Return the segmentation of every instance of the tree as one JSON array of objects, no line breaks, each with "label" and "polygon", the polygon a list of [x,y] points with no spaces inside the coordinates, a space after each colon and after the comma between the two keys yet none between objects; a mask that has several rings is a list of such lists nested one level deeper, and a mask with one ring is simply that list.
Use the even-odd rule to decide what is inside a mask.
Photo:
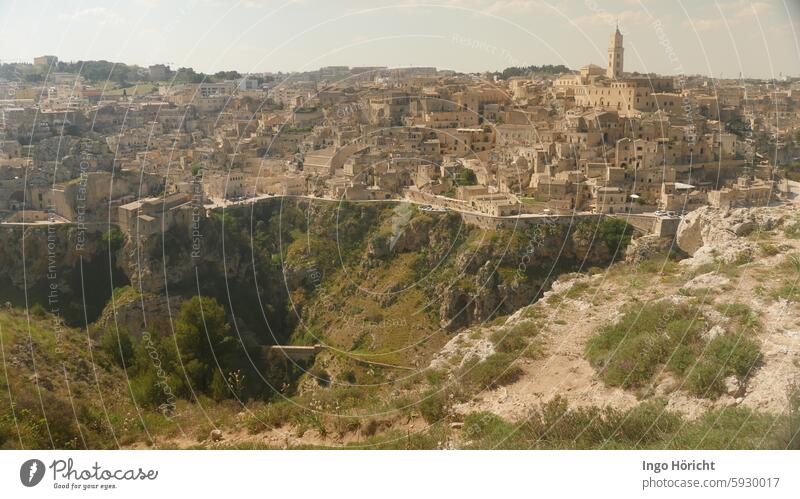
[{"label": "tree", "polygon": [[201,83],[206,79],[206,75],[202,73],[198,73],[193,70],[193,68],[188,68],[182,67],[178,69],[174,79],[176,83]]},{"label": "tree", "polygon": [[103,351],[107,353],[118,366],[123,367],[131,367],[134,355],[133,343],[127,330],[111,329],[107,329],[100,338],[100,346]]},{"label": "tree", "polygon": [[468,168],[466,168],[458,172],[456,176],[456,184],[460,186],[471,186],[477,184],[477,178],[475,172]]},{"label": "tree", "polygon": [[219,370],[215,370],[213,374],[210,388],[212,397],[214,400],[219,401],[230,397],[231,391],[228,384]]},{"label": "tree", "polygon": [[225,310],[216,300],[210,297],[196,296],[182,304],[176,327],[176,338],[179,354],[183,361],[187,377],[194,387],[199,390],[205,390],[210,387],[214,373],[219,370],[218,363],[222,366],[227,363],[228,356],[235,350],[236,341],[230,333],[230,328],[227,322]]},{"label": "tree", "polygon": [[117,251],[124,243],[124,233],[117,227],[113,227],[102,235],[102,241],[108,244],[112,251]]},{"label": "tree", "polygon": [[237,80],[241,78],[241,74],[234,70],[229,71],[220,71],[213,74],[215,80]]}]

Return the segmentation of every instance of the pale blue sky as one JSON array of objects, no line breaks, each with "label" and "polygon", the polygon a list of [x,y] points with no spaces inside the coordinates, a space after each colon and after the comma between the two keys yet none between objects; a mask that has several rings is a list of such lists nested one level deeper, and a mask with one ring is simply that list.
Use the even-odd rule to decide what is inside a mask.
[{"label": "pale blue sky", "polygon": [[[169,63],[174,67],[191,66],[206,73],[229,68],[245,72],[315,69],[327,65],[433,66],[464,71],[496,70],[512,65],[565,64],[575,69],[589,62],[604,65],[609,34],[618,18],[625,36],[626,70],[666,73],[703,73],[718,77],[757,76],[800,75],[800,0],[483,0],[104,0],[0,0],[0,61],[30,61],[35,55],[56,54],[63,60],[102,59],[136,64]],[[656,21],[660,21],[662,30],[653,28]]]}]

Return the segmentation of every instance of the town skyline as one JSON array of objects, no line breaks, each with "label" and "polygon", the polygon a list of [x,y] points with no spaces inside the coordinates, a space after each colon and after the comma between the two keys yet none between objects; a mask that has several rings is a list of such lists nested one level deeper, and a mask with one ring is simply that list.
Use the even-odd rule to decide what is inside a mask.
[{"label": "town skyline", "polygon": [[[675,35],[683,0],[672,3],[672,18],[658,12],[662,2],[583,2],[584,10],[609,13],[592,33],[553,25],[527,33],[553,52],[536,53],[536,44],[491,30],[495,21],[521,27],[542,16],[497,17],[542,2],[454,0],[444,6],[415,3],[348,11],[313,1],[284,4],[303,19],[272,18],[257,44],[271,49],[260,57],[240,48],[265,1],[229,4],[208,0],[183,3],[193,28],[155,24],[159,41],[137,36],[149,21],[109,17],[104,30],[81,29],[98,40],[85,48],[88,61],[75,64],[76,27],[52,31],[48,23],[69,25],[58,3],[9,50],[0,25],[0,46],[26,62],[0,65],[0,350],[5,367],[0,378],[8,409],[0,409],[0,448],[107,449],[606,449],[800,449],[800,77],[777,77],[794,65],[790,37],[780,34],[777,7],[717,0],[740,39],[722,52],[690,50],[688,28]],[[714,76],[758,75],[759,66],[768,80],[692,76],[706,58]],[[126,5],[165,14],[174,4],[132,0]],[[489,62],[518,69],[491,73],[455,72]],[[238,28],[206,47],[201,41],[219,25]],[[769,57],[759,55],[750,36],[771,36]],[[655,21],[627,16],[612,4],[650,11]],[[348,21],[381,12],[394,16],[355,26]],[[298,74],[259,74],[271,65],[305,71]],[[414,12],[415,30],[406,24],[405,11]],[[558,65],[525,67],[532,60]]]},{"label": "town skyline", "polygon": [[311,71],[326,66],[434,67],[468,73],[502,70],[507,67],[551,64],[576,69],[588,63],[603,63],[606,33],[618,23],[628,42],[628,71],[661,74],[694,74],[723,78],[773,78],[800,74],[800,48],[797,43],[798,7],[784,0],[751,3],[738,0],[696,2],[677,10],[659,3],[629,0],[576,2],[452,0],[444,3],[420,2],[381,3],[352,1],[332,6],[312,0],[281,2],[259,1],[199,1],[190,9],[151,0],[138,0],[125,5],[108,6],[99,2],[65,2],[52,6],[56,14],[42,19],[35,8],[15,1],[2,7],[0,61],[21,63],[41,54],[53,54],[66,61],[103,60],[139,65],[166,64],[175,67],[191,67],[206,73],[232,69],[244,73]]}]

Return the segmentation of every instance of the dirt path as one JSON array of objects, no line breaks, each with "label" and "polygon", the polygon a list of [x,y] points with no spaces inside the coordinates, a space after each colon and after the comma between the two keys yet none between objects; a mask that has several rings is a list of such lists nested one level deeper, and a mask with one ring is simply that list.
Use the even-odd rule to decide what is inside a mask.
[{"label": "dirt path", "polygon": [[[596,377],[594,369],[584,357],[585,344],[605,322],[610,320],[612,316],[623,304],[622,299],[618,298],[611,302],[606,302],[603,312],[586,301],[565,299],[557,309],[541,307],[549,313],[545,320],[546,330],[542,337],[545,356],[539,360],[519,359],[516,364],[525,372],[519,381],[508,386],[482,393],[469,402],[456,406],[456,412],[464,414],[477,411],[490,411],[504,417],[515,420],[524,417],[529,410],[560,395],[568,400],[571,406],[600,406],[611,405],[622,409],[637,404],[636,396],[621,389],[607,387]],[[570,323],[561,323],[557,317],[571,317]],[[550,292],[542,299],[545,303]]]}]

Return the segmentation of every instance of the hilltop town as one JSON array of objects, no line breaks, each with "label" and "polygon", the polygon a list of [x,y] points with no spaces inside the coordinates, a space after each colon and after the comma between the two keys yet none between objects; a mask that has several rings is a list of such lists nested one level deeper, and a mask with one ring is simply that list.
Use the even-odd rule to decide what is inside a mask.
[{"label": "hilltop town", "polygon": [[0,447],[126,448],[289,448],[359,446],[386,448],[785,448],[797,445],[800,339],[797,318],[800,235],[800,79],[760,80],[625,72],[624,36],[617,27],[610,35],[606,67],[533,66],[472,75],[429,67],[328,67],[306,72],[241,74],[233,70],[207,74],[161,64],[144,67],[98,61],[65,62],[46,54],[29,63],[0,64],[0,300],[0,332],[6,369],[0,379],[12,402],[0,417]]},{"label": "hilltop town", "polygon": [[[406,200],[431,211],[456,211],[475,220],[519,220],[545,216],[590,214],[641,215],[670,220],[705,205],[726,208],[769,204],[792,194],[800,147],[800,80],[720,80],[699,76],[625,73],[623,37],[618,28],[609,39],[607,68],[592,64],[561,74],[533,69],[519,77],[499,74],[464,74],[428,67],[325,67],[313,72],[241,75],[233,71],[204,76],[186,68],[122,66],[63,63],[54,56],[40,56],[31,64],[4,65],[0,81],[0,220],[4,223],[115,223],[127,234],[149,234],[175,227],[189,227],[206,209],[279,196],[303,196],[347,201]],[[661,230],[674,233],[675,223]]]}]

